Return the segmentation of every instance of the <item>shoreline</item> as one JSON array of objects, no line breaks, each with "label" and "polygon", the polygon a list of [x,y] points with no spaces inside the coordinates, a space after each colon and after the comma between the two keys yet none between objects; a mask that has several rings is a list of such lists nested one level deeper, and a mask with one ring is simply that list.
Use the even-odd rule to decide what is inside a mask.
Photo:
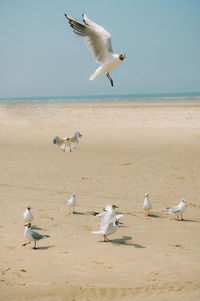
[{"label": "shoreline", "polygon": [[43,100],[37,101],[0,101],[0,107],[6,105],[38,105],[42,104],[43,105],[54,105],[75,106],[85,105],[98,106],[121,105],[126,104],[130,106],[171,106],[195,106],[199,107],[200,105],[200,98],[199,98],[195,100],[194,99],[182,100],[173,99],[169,100],[168,99],[162,100],[154,99],[126,100],[90,100],[81,100],[83,101],[76,100],[70,101],[66,100],[60,101],[61,100],[55,101],[56,100],[48,101],[41,101]]}]

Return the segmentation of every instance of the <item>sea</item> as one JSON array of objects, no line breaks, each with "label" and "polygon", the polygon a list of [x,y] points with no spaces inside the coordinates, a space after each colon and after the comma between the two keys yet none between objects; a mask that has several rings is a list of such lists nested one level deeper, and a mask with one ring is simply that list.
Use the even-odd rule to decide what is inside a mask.
[{"label": "sea", "polygon": [[150,101],[154,100],[162,102],[166,101],[170,102],[177,101],[183,102],[194,101],[200,101],[200,92],[188,92],[184,93],[156,93],[134,94],[121,94],[117,95],[113,94],[109,95],[88,95],[80,96],[82,95],[76,96],[42,96],[20,97],[0,98],[0,103],[9,102],[9,103],[26,102],[84,102],[107,101]]}]

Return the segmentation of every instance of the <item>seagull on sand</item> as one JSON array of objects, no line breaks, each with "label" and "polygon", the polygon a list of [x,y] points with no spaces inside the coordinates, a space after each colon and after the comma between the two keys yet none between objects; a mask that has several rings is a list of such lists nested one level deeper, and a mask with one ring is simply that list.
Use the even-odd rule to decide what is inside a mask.
[{"label": "seagull on sand", "polygon": [[82,16],[83,22],[73,18],[65,14],[65,16],[68,20],[70,25],[75,33],[79,36],[87,37],[86,42],[87,46],[92,52],[97,63],[101,64],[99,68],[97,68],[95,72],[90,76],[89,80],[94,80],[96,76],[100,74],[105,73],[113,87],[113,81],[110,76],[109,71],[118,65],[123,61],[125,57],[125,53],[117,54],[113,53],[111,41],[111,37],[110,33],[101,26],[92,21],[83,13]]},{"label": "seagull on sand", "polygon": [[149,216],[149,212],[152,208],[152,205],[149,199],[149,194],[147,193],[145,193],[144,203],[143,204],[143,208],[145,212],[145,216]]},{"label": "seagull on sand", "polygon": [[185,211],[186,207],[186,202],[183,198],[178,205],[170,208],[167,207],[168,211],[168,213],[172,214],[176,214],[177,216],[177,220],[179,220],[179,215],[181,216],[181,220],[183,220],[182,212],[183,213]]},{"label": "seagull on sand", "polygon": [[74,209],[76,204],[76,198],[75,193],[72,193],[71,198],[66,201],[66,205],[72,208],[72,213],[74,213]]},{"label": "seagull on sand", "polygon": [[26,222],[31,222],[33,219],[33,215],[31,211],[32,208],[29,206],[28,206],[23,214],[23,220]]},{"label": "seagull on sand", "polygon": [[104,237],[104,242],[108,242],[110,240],[107,237],[107,235],[110,235],[117,231],[120,218],[124,215],[122,214],[118,214],[111,218],[111,217],[106,219],[108,220],[106,222],[101,220],[100,227],[100,231],[95,231],[91,233],[96,234],[102,234]]},{"label": "seagull on sand", "polygon": [[23,244],[22,246],[26,246],[26,245],[31,243],[31,241],[34,241],[34,248],[32,249],[36,249],[36,242],[42,239],[48,238],[50,236],[48,235],[43,235],[38,233],[34,231],[32,231],[31,227],[31,223],[29,223],[25,224],[26,227],[24,233],[25,238],[29,241],[28,242]]},{"label": "seagull on sand", "polygon": [[122,216],[122,214],[116,215],[115,209],[119,207],[115,205],[106,205],[101,213],[99,213],[93,212],[93,215],[97,216],[95,217],[100,217],[100,231],[94,232],[91,233],[96,234],[103,234],[104,236],[104,241],[108,241],[108,239],[106,235],[109,235],[117,231],[119,220]]},{"label": "seagull on sand", "polygon": [[74,136],[70,137],[61,138],[58,136],[57,136],[53,139],[53,143],[59,146],[63,151],[64,152],[71,152],[73,148],[74,149],[75,149],[80,140],[82,136],[78,131],[74,133]]}]

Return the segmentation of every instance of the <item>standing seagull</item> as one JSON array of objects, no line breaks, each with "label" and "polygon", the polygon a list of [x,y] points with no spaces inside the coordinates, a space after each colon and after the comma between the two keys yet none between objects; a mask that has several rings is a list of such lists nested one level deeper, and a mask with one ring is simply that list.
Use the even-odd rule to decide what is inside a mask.
[{"label": "standing seagull", "polygon": [[28,206],[23,214],[23,220],[26,222],[31,222],[33,219],[33,215],[31,211],[31,207],[29,206]]},{"label": "standing seagull", "polygon": [[42,239],[48,238],[50,236],[48,235],[42,235],[34,231],[32,231],[31,227],[31,223],[25,224],[26,228],[25,227],[24,235],[29,242],[27,243],[25,243],[21,246],[25,246],[30,243],[32,242],[30,241],[34,241],[34,249],[36,249],[36,242]]},{"label": "standing seagull", "polygon": [[83,22],[75,19],[65,14],[65,16],[68,20],[70,25],[73,29],[74,33],[80,36],[87,36],[86,43],[88,47],[92,52],[94,56],[97,63],[101,64],[99,68],[97,68],[95,72],[91,75],[89,79],[91,80],[95,79],[96,76],[100,74],[105,73],[113,87],[113,81],[109,74],[109,71],[118,65],[123,61],[125,57],[125,53],[117,54],[113,53],[111,41],[111,37],[110,33],[106,31],[103,27],[91,21],[83,12],[82,16]]},{"label": "standing seagull", "polygon": [[75,193],[72,193],[71,198],[66,201],[66,205],[70,207],[72,207],[72,213],[74,213],[74,209],[76,204],[76,200]]},{"label": "standing seagull", "polygon": [[179,220],[179,215],[181,216],[181,220],[183,220],[183,218],[182,214],[185,210],[186,206],[186,202],[183,198],[183,201],[182,199],[178,205],[171,208],[166,208],[168,209],[168,213],[175,214],[177,215],[177,220]]},{"label": "standing seagull", "polygon": [[152,205],[149,199],[149,194],[147,193],[145,193],[145,197],[143,205],[143,208],[145,212],[145,216],[149,216],[149,212],[152,208]]}]

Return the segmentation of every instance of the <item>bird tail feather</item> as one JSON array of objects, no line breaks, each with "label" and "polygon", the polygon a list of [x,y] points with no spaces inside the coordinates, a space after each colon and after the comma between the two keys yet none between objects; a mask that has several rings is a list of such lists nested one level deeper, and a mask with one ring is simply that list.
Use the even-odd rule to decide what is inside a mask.
[{"label": "bird tail feather", "polygon": [[92,234],[104,234],[104,232],[102,231],[96,231],[92,232]]},{"label": "bird tail feather", "polygon": [[50,237],[49,235],[43,235],[43,239]]},{"label": "bird tail feather", "polygon": [[91,81],[94,80],[99,73],[96,71],[89,77],[90,82]]}]

